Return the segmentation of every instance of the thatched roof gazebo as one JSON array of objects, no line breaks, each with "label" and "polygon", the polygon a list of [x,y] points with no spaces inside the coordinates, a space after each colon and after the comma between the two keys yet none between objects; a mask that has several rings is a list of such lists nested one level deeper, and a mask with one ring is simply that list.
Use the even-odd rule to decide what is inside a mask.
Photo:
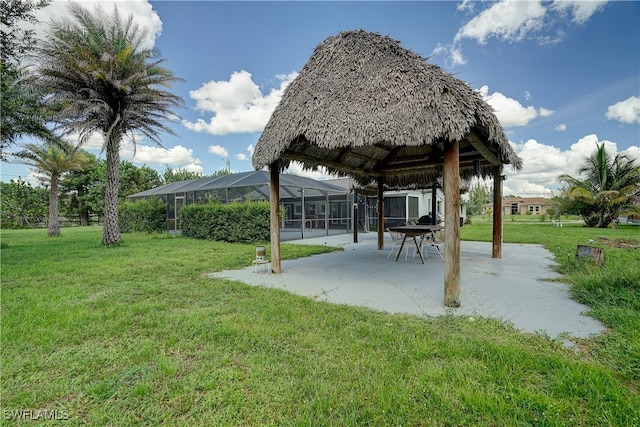
[{"label": "thatched roof gazebo", "polygon": [[[445,306],[459,306],[459,192],[460,178],[469,178],[474,175],[493,176],[495,180],[494,197],[500,202],[502,165],[509,164],[520,169],[521,161],[513,151],[504,132],[491,107],[470,86],[434,65],[427,63],[423,57],[400,46],[399,41],[377,34],[358,30],[341,33],[328,38],[319,45],[294,81],[289,84],[257,143],[253,157],[253,165],[257,170],[269,165],[272,179],[271,189],[277,191],[278,173],[292,161],[300,161],[306,169],[316,169],[321,166],[340,176],[350,176],[363,186],[373,182],[378,186],[379,212],[382,206],[383,188],[429,187],[439,179],[443,182],[445,197]],[[277,194],[272,194],[272,269],[276,274],[280,272]],[[501,257],[501,218],[494,218],[494,257]],[[382,213],[378,213],[378,248],[383,249]]]}]

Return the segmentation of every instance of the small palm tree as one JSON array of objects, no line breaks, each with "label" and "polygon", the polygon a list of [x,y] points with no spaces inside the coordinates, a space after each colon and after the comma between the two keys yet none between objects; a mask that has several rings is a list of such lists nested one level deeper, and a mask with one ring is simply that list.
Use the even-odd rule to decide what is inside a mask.
[{"label": "small palm tree", "polygon": [[584,179],[575,178],[569,175],[561,175],[558,179],[568,185],[568,194],[570,199],[581,203],[586,207],[583,211],[585,216],[597,215],[597,222],[595,227],[605,228],[618,217],[621,208],[635,203],[640,195],[640,165],[635,164],[635,160],[618,153],[613,158],[606,152],[604,144],[600,144],[595,152],[586,159],[586,164],[579,169],[579,175],[585,175]]},{"label": "small palm tree", "polygon": [[49,208],[48,235],[53,236],[60,236],[59,211],[59,182],[61,177],[67,172],[73,170],[83,170],[89,159],[87,155],[84,151],[79,151],[70,143],[59,139],[55,142],[47,143],[43,145],[39,145],[31,143],[24,144],[24,150],[15,154],[19,162],[33,167],[39,172],[45,175],[49,185]]},{"label": "small palm tree", "polygon": [[116,6],[110,15],[106,15],[98,6],[92,14],[77,3],[71,2],[68,7],[72,19],[52,21],[48,37],[38,48],[39,65],[37,70],[40,85],[52,94],[49,100],[55,111],[55,119],[66,133],[79,134],[79,145],[85,144],[91,135],[98,132],[103,138],[103,148],[106,153],[107,169],[107,179],[105,191],[104,227],[102,243],[106,245],[120,244],[121,238],[118,223],[118,183],[121,143],[125,135],[141,134],[160,145],[160,132],[175,133],[163,123],[171,117],[171,109],[182,105],[182,99],[165,90],[177,79],[171,72],[161,66],[162,62],[154,50],[146,48],[142,45],[146,32],[134,24],[132,16],[122,22]]}]

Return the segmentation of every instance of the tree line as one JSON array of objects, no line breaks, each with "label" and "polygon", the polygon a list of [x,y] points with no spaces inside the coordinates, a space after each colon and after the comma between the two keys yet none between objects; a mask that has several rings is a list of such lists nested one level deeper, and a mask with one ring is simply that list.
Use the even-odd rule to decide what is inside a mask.
[{"label": "tree line", "polygon": [[[154,185],[154,175],[145,169],[140,176],[149,181],[144,184],[127,176],[129,165],[120,159],[120,151],[125,137],[133,142],[142,137],[160,146],[162,134],[175,134],[169,124],[178,117],[175,111],[183,106],[183,100],[171,92],[172,84],[181,80],[167,68],[158,52],[145,46],[146,29],[138,27],[132,16],[122,17],[116,7],[108,14],[98,6],[90,11],[77,2],[67,2],[67,17],[49,21],[45,39],[36,42],[33,31],[23,29],[22,22],[35,22],[35,11],[48,5],[49,0],[2,0],[0,11],[0,68],[1,82],[0,159],[20,161],[46,172],[49,188],[49,235],[59,235],[61,229],[57,226],[59,194],[75,194],[78,214],[83,222],[88,212],[99,214],[103,221],[102,244],[109,246],[118,244],[122,241],[118,221],[118,205],[130,185]],[[606,228],[622,210],[635,215],[639,203],[640,169],[636,161],[618,153],[610,155],[601,144],[587,160],[578,177],[564,175],[557,178],[564,186],[560,196],[563,212],[580,214],[588,225]],[[85,173],[92,159],[82,148],[93,135],[100,135],[106,159],[95,162],[94,170],[100,170],[100,180]],[[7,194],[20,194],[31,191],[26,183],[19,181],[2,185]],[[25,138],[32,138],[41,142],[24,144],[16,154],[9,150]],[[477,187],[472,199],[472,209],[485,195]],[[83,187],[81,178],[101,185]],[[69,183],[76,179],[77,188],[66,188]]]},{"label": "tree line", "polygon": [[[583,165],[579,168],[577,177],[566,174],[558,176],[558,181],[561,185],[561,189],[550,197],[556,206],[551,210],[558,216],[563,215],[579,215],[589,227],[605,228],[616,221],[620,215],[625,215],[630,218],[640,219],[640,165],[637,160],[621,153],[610,154],[603,144],[598,144],[592,154],[584,159]],[[493,192],[490,186],[477,180],[470,188],[467,210],[468,215],[478,215],[483,213],[484,205],[493,201]]]},{"label": "tree line", "polygon": [[[32,165],[42,179],[39,186],[33,186],[21,178],[14,179],[7,183],[0,182],[0,220],[3,228],[29,228],[47,224],[49,232],[59,226],[58,216],[65,217],[82,226],[91,225],[91,219],[103,222],[106,179],[106,160],[97,158],[91,153],[83,152],[83,168],[70,170],[62,175],[54,188],[52,177],[60,167],[55,161],[66,156],[48,156],[49,150],[39,150],[43,158]],[[168,165],[162,174],[147,165],[137,167],[132,162],[121,160],[119,167],[119,203],[124,202],[129,195],[174,182],[201,178],[207,175],[182,169],[173,170]],[[229,163],[226,167],[207,176],[216,176],[230,173]],[[59,195],[52,210],[50,199]],[[58,149],[52,149],[50,153],[56,153]]]}]

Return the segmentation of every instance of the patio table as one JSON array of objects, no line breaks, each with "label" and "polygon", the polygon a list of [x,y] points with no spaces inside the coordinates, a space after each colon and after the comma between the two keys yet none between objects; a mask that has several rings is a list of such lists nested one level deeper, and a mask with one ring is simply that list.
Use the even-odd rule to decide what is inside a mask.
[{"label": "patio table", "polygon": [[[442,258],[444,259],[443,255],[439,247],[435,244],[436,240],[435,232],[444,229],[444,227],[439,225],[407,225],[403,226],[395,226],[387,228],[391,231],[402,233],[404,236],[397,254],[395,261],[398,261],[400,253],[401,253],[406,241],[407,237],[412,238],[422,262],[424,265],[424,261],[421,250],[424,237],[429,234],[432,244],[436,249]],[[416,237],[421,237],[420,245],[417,240]]]}]

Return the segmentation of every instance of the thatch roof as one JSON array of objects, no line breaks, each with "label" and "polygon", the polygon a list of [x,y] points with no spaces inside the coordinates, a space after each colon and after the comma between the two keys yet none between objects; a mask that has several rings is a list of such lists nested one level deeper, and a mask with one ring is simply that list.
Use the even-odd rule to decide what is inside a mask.
[{"label": "thatch roof", "polygon": [[491,174],[491,165],[508,164],[520,169],[522,163],[510,146],[507,138],[491,107],[471,87],[415,53],[401,47],[398,41],[378,34],[358,30],[346,32],[330,37],[317,46],[311,57],[294,81],[289,84],[257,143],[253,157],[253,166],[258,170],[280,159],[283,169],[293,160],[301,161],[308,170],[324,166],[331,172],[354,177],[360,184],[366,184],[377,177],[384,176],[386,184],[392,187],[405,187],[409,185],[430,185],[442,172],[444,144],[460,140],[460,159],[461,175],[468,178],[474,173],[474,161],[479,161],[482,175]]}]

